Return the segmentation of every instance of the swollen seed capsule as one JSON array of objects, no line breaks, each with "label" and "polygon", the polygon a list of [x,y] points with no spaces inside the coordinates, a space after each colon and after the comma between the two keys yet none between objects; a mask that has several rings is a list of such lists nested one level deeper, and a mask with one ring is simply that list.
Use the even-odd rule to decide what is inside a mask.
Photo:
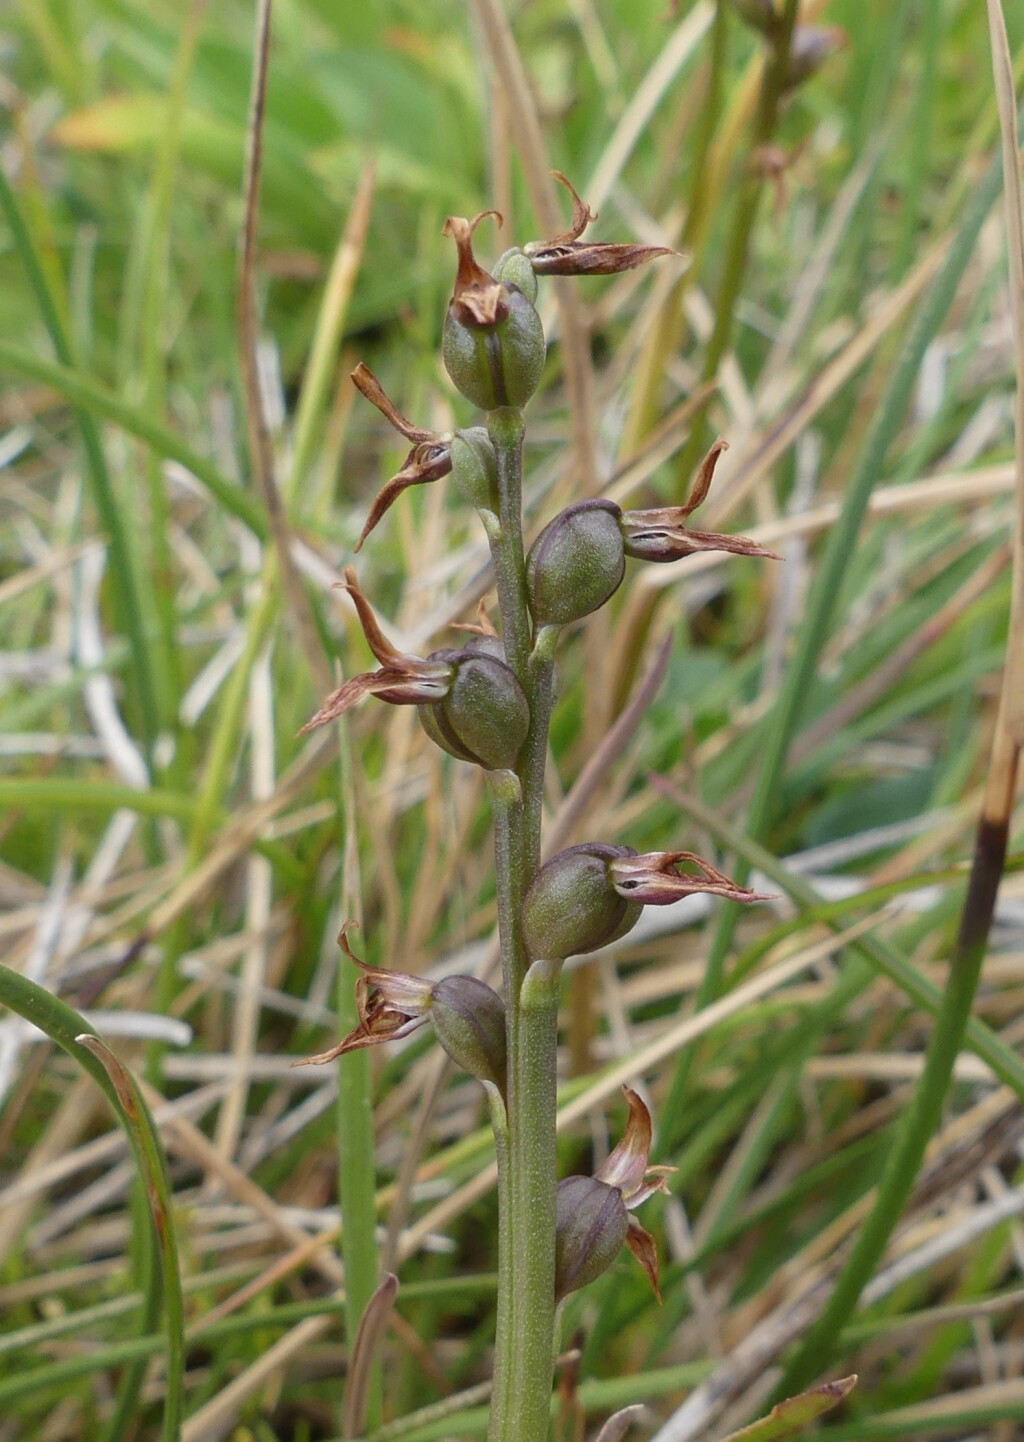
[{"label": "swollen seed capsule", "polygon": [[555,1292],[557,1301],[601,1276],[615,1260],[627,1236],[629,1219],[620,1190],[591,1177],[573,1175],[558,1182],[556,1197],[556,1237]]},{"label": "swollen seed capsule", "polygon": [[540,868],[528,889],[523,904],[524,937],[530,958],[556,960],[589,952],[622,937],[637,923],[643,905],[624,898],[615,890],[608,872],[609,863],[619,858],[635,855],[631,848],[588,843],[559,852]]},{"label": "swollen seed capsule", "polygon": [[545,360],[545,342],[540,316],[530,300],[515,287],[502,286],[504,317],[487,326],[472,324],[460,318],[455,301],[449,307],[443,329],[442,356],[449,375],[458,390],[475,405],[487,411],[506,406],[523,407],[531,397],[539,384]]},{"label": "swollen seed capsule", "polygon": [[428,660],[452,666],[453,676],[447,695],[435,704],[419,706],[419,716],[425,731],[436,744],[457,758],[475,763],[489,770],[513,768],[529,728],[529,706],[521,685],[510,667],[481,644],[472,642],[460,650],[444,650],[433,653]]},{"label": "swollen seed capsule", "polygon": [[493,1082],[504,1095],[507,1078],[505,1008],[501,998],[486,983],[472,976],[457,975],[444,978],[432,988],[430,1017],[440,1044],[456,1065],[479,1080]]},{"label": "swollen seed capsule", "polygon": [[[511,284],[488,273],[476,262],[472,248],[472,234],[482,219],[497,212],[484,212],[471,219],[449,216],[442,231],[454,239],[458,257],[456,280],[446,316],[442,341],[442,358],[454,384],[467,399],[485,410],[524,406],[538,385],[545,360],[545,343],[541,321],[531,299],[514,280]],[[507,265],[519,274],[519,263],[508,258]],[[521,274],[529,292],[531,283]]]},{"label": "swollen seed capsule", "polygon": [[527,581],[531,613],[536,625],[564,625],[579,619],[600,608],[621,585],[625,569],[625,548],[620,526],[621,511],[612,501],[597,499],[574,504],[554,518],[536,538],[527,558]]}]

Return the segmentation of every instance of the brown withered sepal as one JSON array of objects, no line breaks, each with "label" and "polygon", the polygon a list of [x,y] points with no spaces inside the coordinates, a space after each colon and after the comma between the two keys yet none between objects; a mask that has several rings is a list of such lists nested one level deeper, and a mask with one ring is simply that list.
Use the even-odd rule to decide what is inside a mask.
[{"label": "brown withered sepal", "polygon": [[385,968],[374,968],[354,954],[347,941],[347,933],[355,923],[347,921],[339,933],[338,944],[350,961],[361,970],[356,985],[357,1025],[343,1040],[322,1053],[292,1061],[293,1067],[326,1063],[348,1052],[398,1039],[408,1035],[428,1022],[433,986],[423,978]]},{"label": "brown withered sepal", "polygon": [[580,237],[588,225],[598,217],[580,197],[568,179],[560,171],[553,171],[552,176],[569,191],[572,201],[572,216],[569,227],[548,240],[529,242],[522,247],[536,274],[560,276],[591,275],[608,275],[634,269],[652,259],[662,256],[680,254],[669,248],[630,242],[616,243],[581,241]]},{"label": "brown withered sepal", "polygon": [[510,311],[508,291],[476,261],[472,247],[472,236],[479,223],[487,217],[494,217],[499,227],[503,224],[502,216],[495,210],[486,210],[469,219],[455,216],[448,216],[442,229],[442,235],[454,238],[457,250],[457,273],[450,308],[463,324],[475,327],[492,327],[507,317]]},{"label": "brown withered sepal", "polygon": [[356,553],[398,496],[409,486],[434,482],[452,471],[451,435],[439,433],[414,425],[394,405],[375,376],[364,363],[359,363],[350,375],[355,386],[385,417],[392,427],[412,443],[412,447],[399,470],[377,494],[355,547]]},{"label": "brown withered sepal", "polygon": [[300,735],[337,719],[365,696],[372,695],[390,704],[416,704],[437,702],[447,695],[453,676],[451,664],[427,660],[399,652],[382,633],[370,604],[360,589],[354,569],[347,567],[343,588],[352,599],[365,637],[372,653],[381,664],[379,671],[352,676],[328,696],[313,716],[300,730]]},{"label": "brown withered sepal", "polygon": [[719,458],[729,446],[724,439],[718,437],[702,461],[686,501],[682,506],[623,511],[620,523],[626,555],[647,561],[668,562],[701,552],[722,551],[746,556],[781,559],[776,553],[747,537],[692,529],[689,524],[689,517],[707,498]]},{"label": "brown withered sepal", "polygon": [[610,1265],[624,1243],[643,1268],[659,1301],[657,1253],[653,1239],[631,1213],[656,1192],[667,1192],[667,1178],[676,1168],[648,1165],[653,1133],[650,1115],[641,1097],[629,1087],[622,1087],[630,1111],[623,1137],[591,1179],[577,1176],[560,1181],[557,1192],[556,1295],[559,1299],[599,1276]]},{"label": "brown withered sepal", "polygon": [[348,959],[361,970],[356,983],[357,1026],[338,1043],[320,1054],[292,1061],[294,1067],[326,1063],[349,1052],[403,1038],[430,1022],[444,1051],[463,1070],[505,1092],[507,1067],[504,1005],[500,997],[480,979],[469,975],[452,975],[433,983],[415,975],[369,965],[352,952],[346,934],[355,923],[349,920],[342,928],[337,942]]},{"label": "brown withered sepal", "polygon": [[[618,856],[608,862],[607,869],[610,885],[624,899],[646,905],[668,905],[693,894],[706,894],[741,903],[748,903],[770,900],[770,896],[739,885],[707,861],[692,851],[680,850]],[[693,868],[689,871],[679,870],[683,866]]]}]

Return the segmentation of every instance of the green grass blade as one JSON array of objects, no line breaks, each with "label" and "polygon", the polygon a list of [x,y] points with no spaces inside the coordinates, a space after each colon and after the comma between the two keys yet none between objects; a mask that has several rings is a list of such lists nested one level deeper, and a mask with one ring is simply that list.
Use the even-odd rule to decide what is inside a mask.
[{"label": "green grass blade", "polygon": [[184,1370],[184,1318],[180,1266],[172,1214],[170,1183],[165,1156],[154,1122],[137,1083],[109,1048],[94,1033],[84,1032],[76,1038],[77,1043],[100,1063],[110,1080],[118,1101],[119,1117],[129,1138],[145,1187],[152,1226],[160,1256],[166,1320],[165,1392],[163,1422],[163,1442],[176,1442],[180,1429]]},{"label": "green grass blade", "polygon": [[[997,162],[989,168],[956,235],[943,266],[922,303],[885,391],[883,400],[844,492],[841,512],[831,532],[806,605],[804,622],[797,636],[794,653],[779,696],[767,723],[746,829],[752,838],[762,841],[774,817],[786,761],[832,620],[842,583],[852,557],[870,496],[903,420],[924,355],[943,322],[974,249],[980,229],[999,193],[1002,172]],[[697,1004],[706,1005],[720,990],[724,961],[732,942],[740,908],[727,904],[722,907]],[[677,1111],[688,1074],[690,1052],[683,1052],[671,1097]],[[741,866],[738,878],[742,882],[746,870]]]},{"label": "green grass blade", "polygon": [[[79,1013],[41,986],[0,964],[0,1002],[43,1031],[95,1080],[107,1098],[125,1133],[148,1199],[152,1230],[146,1253],[158,1252],[160,1267],[152,1267],[147,1256],[139,1283],[146,1299],[143,1319],[146,1324],[158,1314],[161,1284],[165,1300],[166,1384],[163,1436],[166,1442],[175,1442],[179,1429],[184,1356],[182,1293],[176,1241],[171,1220],[170,1188],[164,1154],[151,1115],[134,1081]],[[144,1361],[129,1369],[115,1413],[127,1417],[137,1402],[144,1376]]]},{"label": "green grass blade", "polygon": [[[86,457],[86,468],[100,520],[109,540],[111,565],[114,574],[113,603],[121,628],[131,641],[139,707],[149,761],[158,731],[158,707],[141,598],[126,531],[108,471],[99,434],[89,410],[76,403],[76,416]],[[73,368],[74,361],[69,340],[11,187],[0,167],[0,206],[3,210],[58,359],[64,367]]]},{"label": "green grass blade", "polygon": [[213,464],[140,409],[125,402],[109,391],[82,376],[70,365],[50,362],[4,340],[0,340],[0,367],[55,389],[83,413],[92,412],[113,422],[166,458],[177,461],[197,479],[224,510],[242,522],[261,540],[266,538],[266,525],[261,506],[256,500],[224,477]]}]

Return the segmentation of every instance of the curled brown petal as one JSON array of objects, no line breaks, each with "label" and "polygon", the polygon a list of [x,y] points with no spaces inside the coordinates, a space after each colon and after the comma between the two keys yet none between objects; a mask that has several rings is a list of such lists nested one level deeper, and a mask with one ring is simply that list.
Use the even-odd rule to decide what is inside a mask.
[{"label": "curled brown petal", "polygon": [[432,985],[420,977],[384,968],[373,967],[356,956],[349,946],[346,933],[354,923],[348,920],[342,928],[337,941],[343,952],[361,971],[356,983],[357,1026],[339,1043],[322,1053],[293,1062],[293,1066],[316,1064],[329,1061],[348,1052],[404,1037],[428,1022],[433,990]]},{"label": "curled brown petal", "polygon": [[626,1205],[631,1211],[636,1209],[656,1193],[669,1194],[668,1178],[678,1170],[676,1167],[664,1165],[648,1166],[645,1179],[638,1191],[626,1200]]},{"label": "curled brown petal", "polygon": [[492,638],[497,638],[498,633],[491,620],[484,598],[481,598],[478,605],[476,623],[452,623],[452,629],[463,631],[483,637]]},{"label": "curled brown petal", "polygon": [[385,417],[396,431],[417,444],[436,440],[435,432],[416,426],[399,412],[385,392],[374,374],[364,363],[360,362],[351,373],[351,379],[357,388]]},{"label": "curled brown petal", "polygon": [[609,275],[634,269],[650,260],[663,256],[682,254],[670,248],[633,243],[563,243],[532,242],[523,247],[536,274],[559,276],[590,275]]},{"label": "curled brown petal", "polygon": [[719,458],[729,447],[724,438],[718,436],[702,461],[692,484],[686,501],[679,509],[684,517],[688,517],[703,503],[709,493],[715,471]]},{"label": "curled brown petal", "polygon": [[649,1111],[639,1094],[624,1085],[622,1090],[629,1107],[629,1114],[622,1138],[594,1175],[599,1180],[620,1190],[626,1203],[641,1188],[645,1177],[652,1140],[652,1125]]},{"label": "curled brown petal", "polygon": [[339,718],[365,696],[371,695],[390,704],[431,704],[443,699],[449,689],[451,668],[440,664],[423,662],[416,669],[383,667],[376,672],[360,674],[351,678],[328,696],[314,715],[297,733],[302,735]]},{"label": "curled brown petal", "polygon": [[662,1300],[659,1288],[658,1261],[655,1241],[631,1212],[629,1219],[625,1244],[640,1264],[647,1276],[659,1304]]},{"label": "curled brown petal", "polygon": [[321,726],[339,718],[365,695],[371,694],[373,684],[378,673],[363,673],[350,678],[328,696],[310,719],[299,730],[298,735],[304,735]]},{"label": "curled brown petal", "polygon": [[383,665],[395,665],[411,659],[396,649],[385,637],[378,624],[373,610],[359,585],[356,573],[352,567],[346,567],[344,571],[344,583],[342,589],[346,590],[353,602],[365,637],[371,651],[377,660]]},{"label": "curled brown petal", "polygon": [[358,553],[367,538],[400,494],[413,485],[430,483],[448,474],[452,468],[450,444],[432,433],[428,433],[429,439],[411,450],[399,472],[383,486],[374,499],[368,516],[354,549]]},{"label": "curled brown petal", "polygon": [[700,464],[686,501],[682,506],[624,512],[621,524],[628,554],[640,559],[659,562],[668,562],[701,552],[720,551],[754,557],[781,559],[778,554],[747,537],[688,529],[688,518],[701,506],[708,496],[719,458],[728,448],[728,443],[719,436]]},{"label": "curled brown petal", "polygon": [[655,510],[624,512],[622,523],[626,553],[638,559],[659,562],[669,562],[702,552],[726,552],[751,557],[782,560],[778,553],[745,536],[694,530],[689,528],[679,514],[679,508],[660,508]]},{"label": "curled brown petal", "polygon": [[559,171],[551,171],[552,176],[569,191],[572,201],[572,215],[569,228],[547,240],[528,243],[524,248],[535,274],[558,275],[606,275],[633,269],[653,258],[678,253],[668,248],[631,243],[580,242],[579,238],[588,225],[599,218],[582,199],[566,176]]},{"label": "curled brown petal", "polygon": [[568,191],[572,200],[572,216],[569,228],[553,237],[547,244],[551,246],[558,246],[575,242],[589,224],[598,219],[598,215],[583,201],[571,183],[563,173],[554,169],[551,173],[552,177]]},{"label": "curled brown petal", "polygon": [[[768,900],[772,897],[740,886],[697,854],[689,851],[651,853],[618,859],[608,863],[613,886],[623,897],[650,905],[666,905],[693,894],[709,894],[737,902],[748,903]],[[689,865],[695,869],[696,875],[675,869],[680,865]]]}]

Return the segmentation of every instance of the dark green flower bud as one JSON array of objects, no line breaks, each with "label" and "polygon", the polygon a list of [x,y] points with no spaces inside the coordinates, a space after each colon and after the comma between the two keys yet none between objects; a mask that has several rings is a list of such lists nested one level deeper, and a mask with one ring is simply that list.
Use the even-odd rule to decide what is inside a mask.
[{"label": "dark green flower bud", "polygon": [[420,706],[419,715],[424,729],[434,742],[452,755],[490,770],[513,769],[529,728],[529,706],[524,692],[511,667],[491,653],[492,647],[475,640],[460,650],[440,650],[428,657],[428,663],[450,666],[453,675],[447,694],[434,704]]},{"label": "dark green flower bud", "polygon": [[523,906],[524,937],[530,957],[557,960],[592,951],[624,936],[637,923],[643,906],[617,893],[608,872],[611,862],[636,855],[632,848],[588,843],[559,852],[540,868],[527,891]]},{"label": "dark green flower bud", "polygon": [[537,537],[527,557],[527,577],[530,609],[536,625],[563,625],[579,619],[600,608],[621,584],[625,569],[625,545],[620,527],[621,509],[610,500],[596,499],[574,504],[554,518]]},{"label": "dark green flower bud", "polygon": [[482,214],[469,221],[459,217],[449,217],[443,232],[455,238],[459,260],[455,288],[445,319],[442,342],[442,356],[451,380],[465,397],[485,411],[507,406],[522,407],[530,399],[540,380],[545,360],[545,341],[540,317],[531,300],[518,287],[500,282],[479,266],[472,254],[471,235]]},{"label": "dark green flower bud", "polygon": [[494,278],[507,285],[516,286],[530,301],[535,303],[538,289],[537,279],[531,261],[523,251],[517,248],[505,251],[494,267]]},{"label": "dark green flower bud", "polygon": [[569,1176],[558,1183],[556,1197],[556,1246],[555,1287],[556,1301],[595,1280],[613,1263],[627,1238],[629,1218],[621,1191],[592,1177]]},{"label": "dark green flower bud", "polygon": [[497,465],[493,446],[485,427],[473,427],[455,432],[451,445],[452,479],[464,499],[478,510],[487,510],[498,513]]},{"label": "dark green flower bud", "polygon": [[505,1010],[502,1000],[493,989],[477,978],[464,975],[445,977],[432,988],[430,1017],[441,1046],[456,1065],[481,1081],[493,1082],[504,1095],[507,1076]]}]

